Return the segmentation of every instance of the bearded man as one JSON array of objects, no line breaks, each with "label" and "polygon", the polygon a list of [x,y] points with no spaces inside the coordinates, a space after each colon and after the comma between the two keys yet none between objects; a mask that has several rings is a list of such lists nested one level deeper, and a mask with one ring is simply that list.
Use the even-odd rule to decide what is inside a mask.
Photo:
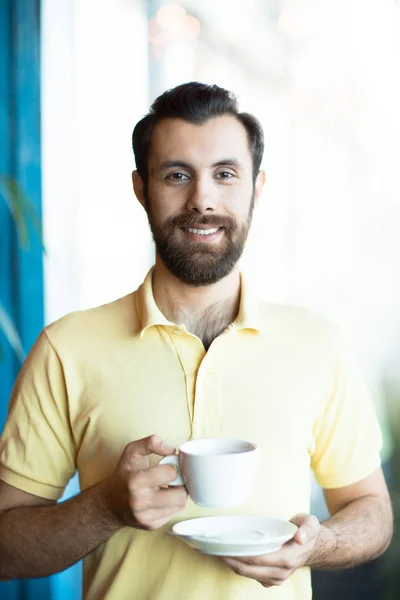
[{"label": "bearded man", "polygon": [[[49,576],[84,558],[84,599],[179,600],[305,600],[311,598],[310,568],[337,569],[356,565],[382,554],[392,537],[392,511],[380,464],[380,431],[364,384],[345,349],[334,325],[304,309],[271,304],[259,298],[250,288],[238,265],[266,176],[260,169],[263,152],[263,133],[257,118],[240,112],[233,94],[217,86],[190,82],[163,93],[132,132],[137,171],[133,173],[134,192],[147,213],[156,248],[155,264],[138,290],[108,305],[68,315],[44,329],[21,370],[14,388],[8,418],[0,443],[0,579]],[[276,552],[252,557],[216,557],[193,551],[189,546],[165,533],[174,522],[215,513],[192,503],[184,487],[167,487],[177,477],[173,465],[158,465],[159,457],[171,455],[183,441],[209,437],[225,437],[249,440],[260,448],[261,467],[250,499],[239,509],[242,514],[260,514],[293,521],[298,527],[293,539]],[[332,518],[321,524],[310,513],[310,466],[323,489]],[[65,502],[56,503],[77,468],[82,492]]]}]

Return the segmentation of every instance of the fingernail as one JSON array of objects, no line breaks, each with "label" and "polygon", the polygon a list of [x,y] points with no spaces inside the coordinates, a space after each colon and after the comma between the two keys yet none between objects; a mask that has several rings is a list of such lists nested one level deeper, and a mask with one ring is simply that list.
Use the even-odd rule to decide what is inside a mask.
[{"label": "fingernail", "polygon": [[175,452],[175,448],[171,445],[165,442],[163,442],[162,445],[162,449],[166,451],[167,452],[173,453]]},{"label": "fingernail", "polygon": [[308,538],[306,533],[304,531],[300,531],[299,534],[299,536],[301,543],[306,543]]}]

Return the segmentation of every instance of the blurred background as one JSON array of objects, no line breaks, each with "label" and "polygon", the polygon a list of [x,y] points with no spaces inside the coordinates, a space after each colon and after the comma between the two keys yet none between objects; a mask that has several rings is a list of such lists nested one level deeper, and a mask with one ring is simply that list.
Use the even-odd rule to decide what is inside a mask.
[{"label": "blurred background", "polygon": [[[243,110],[254,113],[264,126],[266,146],[263,165],[268,177],[263,200],[255,214],[251,235],[242,263],[264,297],[273,301],[304,305],[338,322],[347,334],[371,388],[384,435],[382,459],[393,502],[396,524],[400,519],[400,135],[400,2],[396,0],[187,0],[175,3],[151,0],[0,0],[0,432],[5,420],[10,391],[24,355],[44,325],[73,310],[91,307],[117,298],[137,288],[153,261],[153,248],[145,214],[132,194],[130,174],[134,167],[130,131],[160,92],[191,79],[218,84],[235,92]],[[381,560],[343,574],[314,573],[315,598],[327,600],[341,594],[341,600],[398,600],[400,596],[400,536],[397,529],[390,549]],[[0,584],[1,600],[80,600],[81,565],[47,579]],[[313,512],[323,519],[327,513],[320,490],[314,485]],[[78,491],[76,478],[66,490],[66,497]]]}]

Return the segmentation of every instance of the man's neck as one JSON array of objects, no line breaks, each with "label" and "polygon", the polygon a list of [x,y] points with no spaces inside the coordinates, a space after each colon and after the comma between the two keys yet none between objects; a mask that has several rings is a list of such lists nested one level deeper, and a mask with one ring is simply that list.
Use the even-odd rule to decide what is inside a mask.
[{"label": "man's neck", "polygon": [[168,320],[178,324],[184,324],[188,330],[200,338],[207,349],[214,339],[234,320],[238,313],[240,298],[240,278],[239,269],[235,269],[226,277],[215,284],[197,287],[186,284],[170,273],[158,256],[153,274],[153,293],[156,304],[160,310]]}]

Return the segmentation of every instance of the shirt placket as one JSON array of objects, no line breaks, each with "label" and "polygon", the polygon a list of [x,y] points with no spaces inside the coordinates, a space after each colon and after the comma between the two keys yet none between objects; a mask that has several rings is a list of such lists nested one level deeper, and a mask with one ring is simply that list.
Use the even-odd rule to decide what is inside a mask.
[{"label": "shirt placket", "polygon": [[210,361],[204,360],[199,370],[196,383],[195,404],[195,409],[193,427],[193,438],[199,438],[204,437],[208,438],[213,437],[219,437],[221,426],[221,398],[219,380],[219,376],[217,372],[211,371],[207,365]]},{"label": "shirt placket", "polygon": [[206,437],[219,437],[221,426],[221,413],[222,409],[220,383],[218,367],[218,350],[214,344],[210,347],[207,354],[200,339],[188,332],[182,325],[171,330],[171,338],[185,373],[186,385],[186,394],[189,414],[191,421],[191,439]]}]

